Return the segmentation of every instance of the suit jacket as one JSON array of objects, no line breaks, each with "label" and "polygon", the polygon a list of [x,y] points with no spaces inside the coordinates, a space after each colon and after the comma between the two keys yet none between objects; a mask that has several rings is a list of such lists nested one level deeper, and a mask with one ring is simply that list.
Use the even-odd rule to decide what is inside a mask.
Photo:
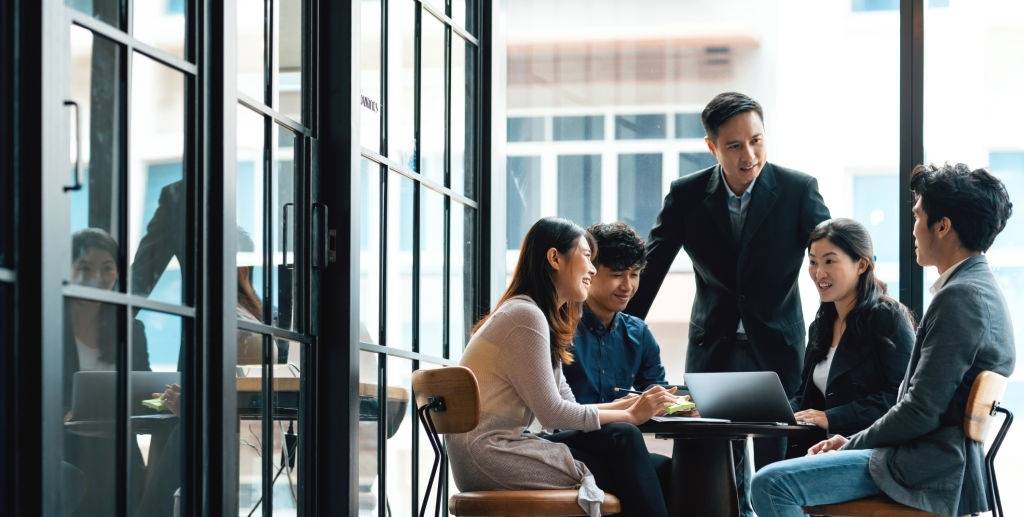
[{"label": "suit jacket", "polygon": [[830,217],[818,190],[816,180],[809,175],[767,163],[754,184],[741,235],[733,236],[726,203],[727,188],[718,165],[674,180],[647,246],[647,266],[641,277],[640,287],[625,312],[644,318],[680,248],[684,248],[692,261],[696,280],[696,294],[691,310],[686,372],[731,371],[730,360],[736,345],[733,339],[740,317],[760,368],[777,372],[787,393],[792,396],[798,386],[804,347],[805,331],[797,283],[809,234],[818,223]]},{"label": "suit jacket", "polygon": [[[828,350],[818,353],[808,352],[803,369],[800,388],[790,402],[794,410],[815,409],[824,411],[829,423],[828,433],[850,436],[868,427],[895,404],[900,382],[905,374],[914,342],[914,329],[896,300],[886,300],[878,303],[866,313],[867,333],[851,326],[845,331],[833,357],[826,383],[825,393],[821,392],[813,382],[813,371]],[[811,325],[809,335],[815,336],[822,321],[816,319]]]},{"label": "suit jacket", "polygon": [[183,288],[189,282],[190,256],[187,252],[186,237],[187,226],[186,211],[186,196],[184,181],[180,180],[167,185],[161,190],[156,211],[147,226],[146,231],[140,242],[131,266],[132,293],[148,296],[164,272],[172,257],[177,257],[181,267]]},{"label": "suit jacket", "polygon": [[966,400],[973,382],[979,372],[987,370],[1009,376],[1014,368],[1015,348],[1009,311],[984,255],[966,259],[935,295],[921,322],[909,366],[896,405],[872,425],[849,439],[846,449],[874,449],[869,464],[870,475],[883,492],[900,503],[943,515],[964,515],[988,510],[983,445],[966,437],[963,427]]}]

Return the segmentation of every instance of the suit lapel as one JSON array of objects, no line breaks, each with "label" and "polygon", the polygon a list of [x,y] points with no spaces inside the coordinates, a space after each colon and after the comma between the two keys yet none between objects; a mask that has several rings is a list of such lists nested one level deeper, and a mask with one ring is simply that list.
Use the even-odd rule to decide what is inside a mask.
[{"label": "suit lapel", "polygon": [[745,218],[739,243],[739,247],[741,255],[740,263],[746,255],[745,251],[753,236],[764,221],[775,203],[777,198],[775,175],[774,170],[771,164],[766,164],[764,169],[758,177],[751,193],[751,197]]},{"label": "suit lapel", "polygon": [[861,353],[860,349],[854,346],[850,346],[848,335],[844,333],[834,356],[830,367],[826,384],[826,388],[830,387],[835,379],[848,372],[858,365],[865,359],[865,355]]},{"label": "suit lapel", "polygon": [[727,187],[721,179],[721,174],[720,166],[716,166],[712,171],[709,177],[704,199],[703,204],[721,233],[728,238],[729,246],[735,246],[736,239],[733,234],[729,220],[728,209],[726,205],[726,189]]}]

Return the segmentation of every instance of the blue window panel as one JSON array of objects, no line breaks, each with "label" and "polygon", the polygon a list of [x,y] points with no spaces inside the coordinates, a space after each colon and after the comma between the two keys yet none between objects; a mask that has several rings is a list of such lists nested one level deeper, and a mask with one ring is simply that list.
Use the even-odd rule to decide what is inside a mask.
[{"label": "blue window panel", "polygon": [[639,114],[637,115],[617,115],[615,121],[615,125],[616,139],[623,140],[646,139],[658,139],[666,137],[666,115],[662,114]]},{"label": "blue window panel", "polygon": [[540,117],[509,117],[507,120],[507,142],[519,142],[542,141],[545,139],[544,134],[544,118]]},{"label": "blue window panel", "polygon": [[[991,152],[989,156],[990,172],[1005,183],[1011,202],[1024,199],[1024,151],[1018,152]],[[1024,216],[1020,216],[1017,212],[1011,216],[1004,230],[997,236],[994,247],[1024,247]],[[1017,204],[1023,206],[1021,202]]]},{"label": "blue window panel", "polygon": [[[851,5],[851,9],[855,12],[878,11],[898,10],[900,5],[900,0],[852,0]],[[934,8],[949,7],[949,0],[928,0],[928,8]]]},{"label": "blue window panel", "polygon": [[525,157],[507,157],[507,178],[506,197],[507,214],[506,223],[506,249],[518,249],[522,239],[531,226],[540,217],[540,181],[541,159],[535,155]]},{"label": "blue window panel", "polygon": [[688,153],[680,153],[679,158],[679,177],[696,172],[700,171],[717,164],[717,160],[709,152],[698,152]]},{"label": "blue window panel", "polygon": [[675,116],[675,138],[698,138],[703,139],[706,134],[702,122],[700,113],[677,113]]},{"label": "blue window panel", "polygon": [[176,14],[181,15],[185,14],[185,7],[186,5],[185,0],[167,0],[166,9],[167,14]]},{"label": "blue window panel", "polygon": [[658,195],[661,191],[662,167],[662,154],[624,154],[618,156],[618,216],[619,220],[633,227],[642,235],[648,235],[661,208],[662,198]]},{"label": "blue window panel", "polygon": [[594,116],[557,116],[553,118],[553,140],[558,141],[589,140],[604,140],[604,117],[599,115]]},{"label": "blue window panel", "polygon": [[600,222],[601,204],[601,155],[564,155],[558,157],[558,216],[572,221],[584,227]]},{"label": "blue window panel", "polygon": [[863,175],[854,177],[854,207],[853,218],[866,226],[873,242],[877,262],[898,262],[899,258],[899,184],[898,175],[892,175]]}]

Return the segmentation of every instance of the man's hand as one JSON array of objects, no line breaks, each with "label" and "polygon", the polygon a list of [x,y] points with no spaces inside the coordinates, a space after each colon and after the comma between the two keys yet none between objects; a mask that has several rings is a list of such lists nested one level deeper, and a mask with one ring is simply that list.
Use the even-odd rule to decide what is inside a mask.
[{"label": "man's hand", "polygon": [[797,421],[810,422],[823,429],[827,430],[829,425],[825,412],[813,409],[807,409],[796,412],[794,415]]},{"label": "man's hand", "polygon": [[844,436],[838,434],[820,442],[809,448],[807,454],[810,455],[815,455],[838,450],[844,446],[849,440]]},{"label": "man's hand", "polygon": [[639,425],[645,423],[652,417],[658,415],[663,414],[666,408],[676,403],[675,386],[667,390],[661,386],[653,386],[634,399],[631,406],[626,410],[630,413],[632,424]]}]

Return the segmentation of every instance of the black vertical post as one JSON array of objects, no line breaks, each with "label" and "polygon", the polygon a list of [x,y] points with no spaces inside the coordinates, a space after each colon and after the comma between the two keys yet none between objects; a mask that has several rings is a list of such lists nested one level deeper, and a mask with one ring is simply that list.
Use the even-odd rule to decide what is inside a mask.
[{"label": "black vertical post", "polygon": [[912,207],[915,201],[909,187],[912,168],[923,161],[923,92],[924,0],[901,0],[900,15],[900,126],[899,214],[900,301],[910,309],[918,319],[923,315],[923,275],[921,266],[917,264],[914,248]]},{"label": "black vertical post", "polygon": [[[490,282],[492,257],[490,241],[491,227],[493,219],[491,211],[492,171],[492,99],[495,89],[493,82],[494,51],[492,46],[493,36],[492,20],[495,0],[480,0],[479,8],[475,13],[477,21],[479,46],[476,54],[477,64],[476,87],[475,141],[479,150],[476,156],[476,166],[479,173],[477,183],[478,219],[475,231],[478,258],[477,281],[474,321],[489,309],[491,287]],[[504,91],[504,85],[497,91]]]}]

